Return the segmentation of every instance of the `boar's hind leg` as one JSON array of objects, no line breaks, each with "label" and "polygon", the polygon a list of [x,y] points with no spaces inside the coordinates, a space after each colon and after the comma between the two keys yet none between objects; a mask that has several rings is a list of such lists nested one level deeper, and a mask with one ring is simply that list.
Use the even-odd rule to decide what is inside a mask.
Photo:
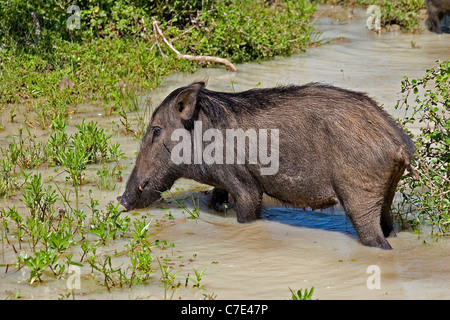
[{"label": "boar's hind leg", "polygon": [[391,220],[391,216],[390,212],[391,207],[395,194],[398,183],[402,176],[405,168],[404,164],[403,166],[397,167],[392,175],[387,188],[381,213],[381,221],[380,221],[383,233],[385,237],[394,237],[396,236]]},{"label": "boar's hind leg", "polygon": [[386,185],[386,190],[384,196],[381,214],[381,221],[380,221],[382,230],[385,237],[395,237],[396,235],[393,229],[390,211],[397,187],[398,184],[407,166],[410,166],[410,162],[409,157],[404,147],[400,147],[394,156],[394,164],[391,172],[390,177]]},{"label": "boar's hind leg", "polygon": [[392,225],[390,212],[391,204],[392,204],[395,193],[397,182],[395,184],[391,184],[391,185],[384,199],[384,201],[381,209],[381,213],[380,222],[383,233],[385,237],[395,237],[396,235]]},{"label": "boar's hind leg", "polygon": [[386,239],[380,224],[381,220],[381,215],[383,203],[383,199],[380,199],[372,194],[367,192],[362,192],[356,196],[354,195],[341,199],[341,203],[353,223],[362,243],[367,246],[376,247],[384,249],[392,249],[389,243]]}]

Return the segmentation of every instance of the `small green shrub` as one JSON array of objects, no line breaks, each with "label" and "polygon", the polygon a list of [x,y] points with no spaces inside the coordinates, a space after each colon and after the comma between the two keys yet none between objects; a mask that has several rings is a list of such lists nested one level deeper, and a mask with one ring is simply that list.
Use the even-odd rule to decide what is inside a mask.
[{"label": "small green shrub", "polygon": [[99,211],[96,207],[99,203],[95,200],[91,199],[91,204],[90,209],[92,210],[92,214],[90,231],[94,234],[104,243],[108,239],[114,239],[118,236],[124,235],[127,231],[129,227],[130,218],[127,216],[120,218],[120,215],[123,211],[119,209],[120,203],[106,205],[106,211]]},{"label": "small green shrub", "polygon": [[[308,1],[285,1],[271,5],[260,1],[241,1],[219,2],[212,11],[203,11],[199,14],[197,24],[190,33],[186,33],[186,41],[195,44],[188,46],[190,53],[200,55],[209,55],[229,58],[236,62],[267,59],[279,55],[288,55],[301,50],[312,41],[313,28],[309,23],[309,18],[315,10],[315,6]],[[181,52],[187,49],[180,48]]]},{"label": "small green shrub", "polygon": [[45,250],[41,250],[33,253],[24,257],[19,256],[18,260],[25,265],[30,269],[30,277],[29,281],[31,285],[37,280],[42,282],[41,278],[44,271],[48,268],[54,269],[58,265],[57,261],[58,257],[56,251],[49,248],[49,249]]},{"label": "small green shrub", "polygon": [[[12,141],[8,145],[8,147],[2,149],[2,153],[6,160],[11,166],[14,175],[16,166],[18,166],[23,169],[33,169],[37,168],[46,161],[45,146],[41,141],[36,141],[36,136],[30,133],[30,129],[26,127],[27,133],[28,131],[28,136],[24,137],[22,127],[20,127],[19,132],[19,136],[13,136]],[[18,137],[18,141],[15,140]],[[10,136],[6,137],[9,138]]]},{"label": "small green shrub", "polygon": [[306,288],[303,293],[301,289],[296,292],[294,292],[290,287],[289,290],[290,290],[292,295],[291,300],[311,300],[314,292],[314,287],[312,287],[309,292]]},{"label": "small green shrub", "polygon": [[[399,101],[396,106],[397,109],[404,109],[406,115],[399,122],[404,126],[418,128],[414,135],[417,148],[416,159],[416,164],[418,180],[411,176],[404,176],[400,189],[403,197],[399,212],[414,212],[414,219],[407,218],[409,223],[414,225],[425,222],[431,225],[440,234],[446,235],[450,234],[450,60],[441,62],[437,61],[437,66],[428,70],[422,78],[412,79],[405,77],[401,84],[402,92],[406,94],[404,99]],[[405,220],[404,215],[399,214],[400,219]]]},{"label": "small green shrub", "polygon": [[0,159],[0,198],[5,197],[12,195],[16,186],[16,176],[13,171],[13,165],[8,158],[4,157],[6,158]]},{"label": "small green shrub", "polygon": [[45,189],[43,183],[42,179],[42,175],[40,174],[34,174],[30,181],[26,181],[26,182],[23,188],[23,201],[30,212],[32,218],[42,222],[48,219],[48,216],[52,214],[54,209],[54,205],[59,198],[57,195],[55,190],[52,190],[50,186]]},{"label": "small green shrub", "polygon": [[69,142],[69,137],[65,130],[66,130],[66,123],[65,118],[58,117],[52,121],[52,128],[51,133],[47,141],[46,146],[47,160],[50,164],[55,165],[60,164],[58,158],[60,156],[65,153],[67,146]]},{"label": "small green shrub", "polygon": [[108,147],[110,142],[111,136],[107,136],[103,128],[99,128],[97,122],[90,122],[87,124],[85,123],[85,119],[83,119],[81,125],[75,125],[78,131],[72,138],[72,142],[75,149],[84,150],[86,156],[89,163],[93,163],[97,162],[102,159],[106,159],[108,154]]},{"label": "small green shrub", "polygon": [[68,180],[72,179],[74,187],[75,185],[77,192],[78,188],[82,183],[82,178],[83,174],[86,169],[89,159],[86,154],[84,149],[71,147],[67,149],[64,153],[58,155],[57,158],[58,162],[63,166],[65,171],[69,174]]}]

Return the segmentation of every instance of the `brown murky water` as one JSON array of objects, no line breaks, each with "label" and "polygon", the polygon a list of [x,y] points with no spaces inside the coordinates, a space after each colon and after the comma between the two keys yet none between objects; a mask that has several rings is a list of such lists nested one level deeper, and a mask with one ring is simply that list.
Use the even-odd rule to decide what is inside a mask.
[{"label": "brown murky water", "polygon": [[[176,246],[154,251],[155,256],[170,258],[174,272],[180,270],[176,280],[184,284],[173,295],[174,299],[203,299],[205,294],[220,299],[290,299],[290,289],[315,288],[314,299],[450,299],[450,240],[443,238],[438,240],[408,232],[399,232],[397,238],[388,239],[395,250],[385,251],[361,246],[351,224],[339,208],[314,212],[288,208],[280,208],[267,200],[260,220],[251,224],[242,225],[237,223],[233,211],[224,214],[210,211],[206,206],[207,198],[200,190],[209,188],[186,180],[179,180],[176,186],[184,188],[187,197],[192,189],[200,205],[200,219],[190,221],[175,204],[163,203],[156,207],[138,211],[140,216],[149,216],[160,223],[154,236]],[[160,88],[149,94],[155,106],[172,90],[196,80],[207,79],[209,88],[216,90],[239,91],[259,86],[266,87],[287,84],[303,84],[313,80],[367,92],[395,116],[394,104],[400,97],[400,82],[404,76],[413,77],[424,75],[425,70],[434,66],[435,60],[450,58],[450,34],[437,35],[427,32],[418,34],[400,33],[387,33],[377,34],[366,29],[365,23],[367,16],[364,11],[355,10],[355,19],[342,23],[335,23],[329,18],[321,18],[315,21],[323,39],[332,40],[332,44],[309,49],[307,52],[262,63],[238,64],[239,73],[226,72],[223,68],[208,68],[193,74],[179,74],[168,77]],[[81,289],[75,289],[75,299],[164,299],[164,291],[157,272],[148,284],[124,288],[113,288],[109,293],[99,279],[90,276],[91,268],[86,266],[81,269]],[[55,299],[68,292],[66,277],[58,280],[46,276],[44,283],[29,285],[26,280],[30,277],[26,269],[5,271],[3,266],[0,270],[0,298],[6,297],[9,293],[21,290],[21,297],[32,299]],[[128,159],[123,161],[125,181],[130,173],[139,142],[129,136],[119,135],[113,139],[119,142]],[[103,116],[101,111],[91,112],[74,115],[70,122],[74,124],[84,117],[97,121],[106,128],[115,129],[112,118]],[[99,191],[92,186],[93,196],[103,205],[120,194],[124,187],[125,182],[114,191]],[[186,276],[206,268],[206,272],[201,281],[204,290],[184,286]],[[112,254],[116,251],[122,252],[126,239],[108,242],[99,252]],[[0,258],[1,264],[13,263],[17,260],[10,247],[4,245]],[[0,205],[10,205],[11,201],[23,207],[19,201],[9,200]],[[174,217],[173,222],[167,219],[168,209]],[[117,263],[127,263],[118,256]],[[83,191],[85,197],[88,187],[84,186]],[[11,126],[11,133],[18,128]],[[46,174],[53,175],[50,168]],[[95,173],[96,167],[88,170]]]}]

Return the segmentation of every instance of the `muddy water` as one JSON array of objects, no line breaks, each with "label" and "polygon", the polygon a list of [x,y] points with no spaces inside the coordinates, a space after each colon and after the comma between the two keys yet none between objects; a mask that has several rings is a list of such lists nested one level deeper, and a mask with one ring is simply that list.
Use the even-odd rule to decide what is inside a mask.
[{"label": "muddy water", "polygon": [[[205,295],[223,299],[290,299],[290,289],[315,288],[314,298],[320,299],[450,299],[450,241],[446,239],[433,240],[425,234],[419,235],[408,232],[398,232],[398,237],[389,240],[395,250],[385,251],[362,246],[351,224],[339,208],[317,211],[282,208],[265,198],[261,221],[246,225],[237,224],[233,210],[223,213],[213,212],[207,208],[208,196],[202,191],[210,188],[185,180],[179,180],[177,186],[186,192],[177,194],[192,208],[188,195],[192,191],[200,206],[200,218],[196,220],[186,219],[186,212],[168,200],[152,208],[137,211],[140,217],[147,216],[159,222],[155,237],[176,245],[159,251],[155,249],[155,257],[170,259],[173,271],[180,271],[176,279],[183,284],[174,294],[173,299],[203,299]],[[367,92],[395,116],[394,104],[400,97],[400,82],[405,74],[409,77],[421,76],[438,59],[450,58],[450,35],[390,33],[375,34],[365,28],[366,14],[362,11],[355,11],[355,18],[336,24],[332,18],[322,17],[315,22],[323,40],[330,40],[332,44],[311,48],[305,53],[261,63],[238,64],[239,73],[226,72],[223,68],[208,68],[193,74],[178,74],[166,78],[161,87],[150,94],[153,104],[157,105],[172,90],[196,80],[207,80],[209,88],[216,90],[239,91],[251,88],[318,81]],[[75,292],[77,299],[135,299],[140,298],[161,299],[165,296],[157,272],[149,284],[120,289],[115,288],[108,292],[99,279],[90,276],[90,268],[84,267],[81,272],[81,289]],[[4,273],[0,279],[0,297],[8,291],[21,290],[21,295],[27,298],[45,298],[54,299],[68,293],[66,279],[54,280],[50,277],[44,283],[31,286],[26,283],[27,270]],[[119,135],[113,139],[119,142],[128,158],[124,161],[124,180],[128,178],[139,142],[129,136]],[[114,128],[111,118],[103,116],[101,112],[73,115],[72,122],[76,123],[83,117],[96,120],[106,127]],[[194,278],[194,269],[200,271],[207,267],[206,272],[201,281],[204,290],[184,286],[187,274]],[[93,195],[102,205],[115,198],[124,189],[124,182],[117,191],[97,191],[93,187]],[[120,239],[109,243],[98,254],[121,252],[126,240]],[[6,246],[3,250],[3,263],[12,263],[13,251]],[[127,263],[123,255],[116,258],[116,263]],[[175,219],[166,218],[169,210]],[[166,297],[173,295],[170,290]]]}]

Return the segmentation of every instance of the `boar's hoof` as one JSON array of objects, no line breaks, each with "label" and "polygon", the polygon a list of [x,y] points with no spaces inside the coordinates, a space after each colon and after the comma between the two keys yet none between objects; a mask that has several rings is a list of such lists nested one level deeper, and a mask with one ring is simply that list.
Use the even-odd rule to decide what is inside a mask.
[{"label": "boar's hoof", "polygon": [[373,239],[367,239],[364,237],[360,237],[360,239],[363,245],[371,247],[380,248],[386,250],[390,250],[393,248],[392,247],[387,240],[383,237],[381,237]]}]

